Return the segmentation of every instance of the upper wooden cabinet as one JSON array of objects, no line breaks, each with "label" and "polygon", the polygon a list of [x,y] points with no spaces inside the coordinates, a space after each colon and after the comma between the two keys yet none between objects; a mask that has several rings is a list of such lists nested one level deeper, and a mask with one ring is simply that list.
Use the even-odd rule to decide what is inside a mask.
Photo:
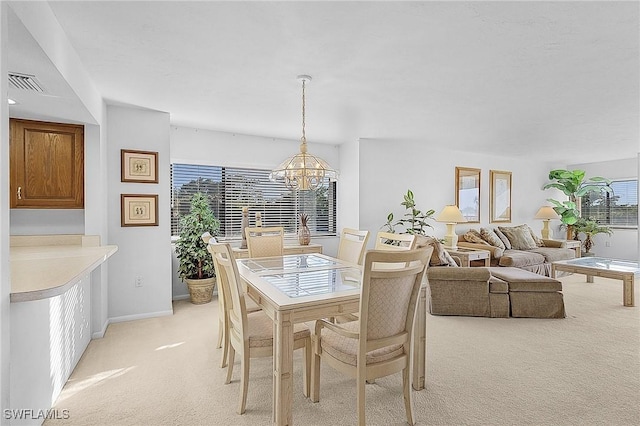
[{"label": "upper wooden cabinet", "polygon": [[78,125],[52,123],[15,119],[10,119],[10,204],[11,208],[38,208],[63,209],[84,208],[84,126]]}]

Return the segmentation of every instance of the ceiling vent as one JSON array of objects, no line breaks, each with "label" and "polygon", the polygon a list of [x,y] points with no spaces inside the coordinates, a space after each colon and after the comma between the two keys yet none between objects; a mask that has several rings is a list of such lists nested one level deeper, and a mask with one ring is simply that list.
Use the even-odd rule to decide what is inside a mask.
[{"label": "ceiling vent", "polygon": [[10,72],[8,75],[9,83],[10,87],[23,90],[34,91],[40,93],[46,93],[46,92],[41,83],[37,80],[35,76],[26,74],[22,74]]}]

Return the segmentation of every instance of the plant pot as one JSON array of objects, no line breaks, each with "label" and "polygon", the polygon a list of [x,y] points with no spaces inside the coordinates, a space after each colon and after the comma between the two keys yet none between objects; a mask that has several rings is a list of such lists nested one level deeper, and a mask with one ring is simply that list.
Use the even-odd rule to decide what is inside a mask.
[{"label": "plant pot", "polygon": [[187,285],[190,293],[191,303],[196,304],[205,304],[211,302],[212,298],[213,291],[216,281],[216,277],[204,279],[184,279]]}]

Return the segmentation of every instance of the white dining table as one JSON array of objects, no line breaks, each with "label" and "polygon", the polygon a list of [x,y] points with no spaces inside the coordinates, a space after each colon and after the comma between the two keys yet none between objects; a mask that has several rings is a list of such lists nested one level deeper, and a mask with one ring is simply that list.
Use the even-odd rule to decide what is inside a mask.
[{"label": "white dining table", "polygon": [[[247,294],[261,306],[267,316],[272,319],[274,326],[273,379],[273,411],[272,420],[274,425],[293,425],[293,324],[358,312],[360,295],[361,267],[329,256],[315,253],[266,258],[237,259],[240,274],[247,287]],[[414,335],[412,374],[412,383],[415,390],[424,390],[426,366],[426,288],[423,284],[419,297]]]}]

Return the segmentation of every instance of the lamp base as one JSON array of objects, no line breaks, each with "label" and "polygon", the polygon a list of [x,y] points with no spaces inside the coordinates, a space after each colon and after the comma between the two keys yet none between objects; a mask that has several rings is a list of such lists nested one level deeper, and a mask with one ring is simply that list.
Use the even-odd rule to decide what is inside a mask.
[{"label": "lamp base", "polygon": [[547,220],[543,220],[543,228],[541,232],[542,238],[545,239],[549,239],[550,231],[549,224],[550,220],[546,219]]},{"label": "lamp base", "polygon": [[458,248],[457,246],[458,238],[458,237],[455,232],[455,223],[447,223],[447,233],[444,238],[444,244],[443,244],[445,248],[454,250]]}]

